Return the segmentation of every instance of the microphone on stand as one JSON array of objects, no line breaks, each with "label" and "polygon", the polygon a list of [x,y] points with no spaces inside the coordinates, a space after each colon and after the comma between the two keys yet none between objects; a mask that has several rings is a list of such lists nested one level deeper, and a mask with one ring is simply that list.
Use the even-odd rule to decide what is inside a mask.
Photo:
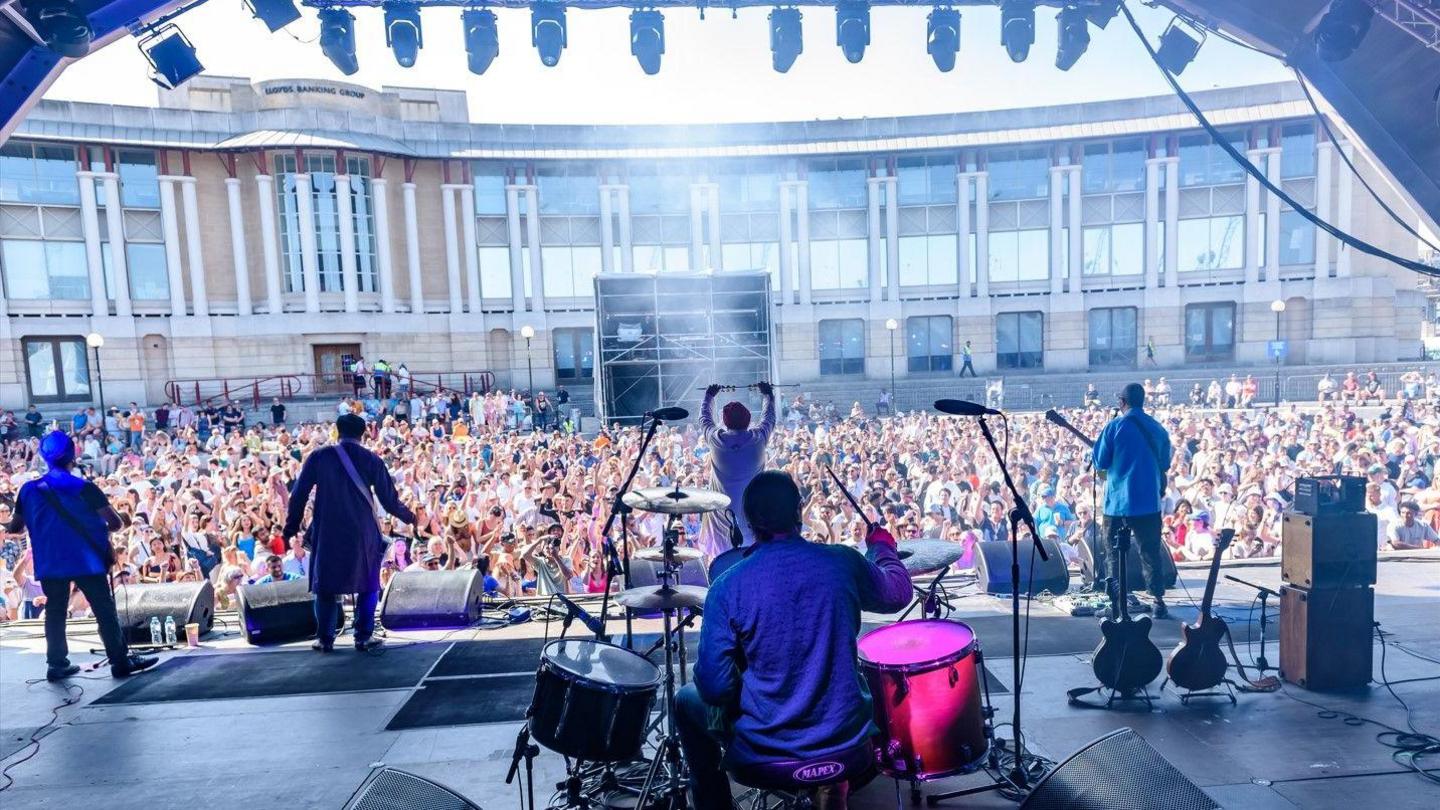
[{"label": "microphone on stand", "polygon": [[572,619],[579,619],[589,632],[595,635],[597,639],[604,640],[604,627],[600,620],[590,614],[563,594],[557,593],[553,595],[565,606],[567,613],[565,621],[567,627]]},{"label": "microphone on stand", "polygon": [[689,412],[685,409],[680,407],[673,406],[661,408],[651,411],[645,413],[644,416],[659,421],[677,421],[685,419],[689,416]]},{"label": "microphone on stand", "polygon": [[955,399],[941,399],[934,402],[934,409],[946,414],[961,416],[998,416],[1003,415],[1001,411],[973,402]]}]

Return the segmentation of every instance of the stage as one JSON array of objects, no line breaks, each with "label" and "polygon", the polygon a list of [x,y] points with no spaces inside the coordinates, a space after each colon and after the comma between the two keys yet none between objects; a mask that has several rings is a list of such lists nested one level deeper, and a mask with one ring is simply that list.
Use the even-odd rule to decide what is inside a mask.
[{"label": "stage", "polygon": [[[360,656],[343,636],[334,656],[313,654],[304,643],[261,649],[244,644],[231,618],[196,649],[167,654],[157,670],[119,683],[104,670],[70,682],[85,689],[77,705],[59,710],[60,724],[44,734],[36,756],[10,769],[16,785],[0,795],[0,804],[28,810],[95,805],[110,808],[340,808],[375,768],[389,765],[438,781],[487,809],[517,807],[517,786],[504,784],[545,625],[533,623],[496,630],[392,633],[385,653]],[[1152,684],[1153,711],[1141,703],[1110,711],[1069,706],[1065,690],[1095,683],[1087,658],[1098,638],[1095,618],[1071,618],[1039,602],[1031,608],[1030,655],[1023,689],[1027,745],[1057,763],[1089,740],[1122,726],[1132,727],[1179,769],[1226,808],[1378,807],[1391,810],[1440,807],[1440,788],[1398,765],[1375,737],[1379,726],[1348,723],[1300,700],[1404,728],[1406,712],[1382,685],[1349,694],[1307,692],[1287,684],[1281,692],[1182,704],[1173,691]],[[1440,552],[1381,557],[1374,614],[1387,634],[1383,671],[1391,682],[1440,675],[1440,667],[1396,648],[1397,643],[1428,657],[1440,657]],[[44,676],[43,644],[38,623],[19,623],[0,632],[0,753],[7,765],[67,693],[61,685],[24,682]],[[1006,600],[975,593],[973,586],[957,591],[955,617],[975,626],[985,651],[998,721],[1009,720],[1012,667]],[[1250,662],[1253,592],[1221,579],[1215,609],[1233,628],[1243,661]],[[1411,720],[1421,731],[1440,731],[1440,679],[1395,685],[1394,690],[1414,708]],[[1195,610],[1185,589],[1171,594],[1173,619],[1160,622],[1153,636],[1166,651]],[[565,770],[561,756],[544,751],[535,762],[537,800],[543,807]],[[895,807],[894,783],[882,778],[852,797],[851,806],[865,810]],[[1278,589],[1279,564],[1235,561],[1223,571]],[[98,660],[82,653],[95,639],[79,622],[71,643],[76,664]],[[970,775],[924,785],[925,793],[983,784],[983,776]],[[992,793],[948,803],[947,807],[1014,807]],[[1206,569],[1186,566],[1181,580],[1198,601]],[[1269,659],[1278,663],[1277,625],[1271,615]],[[1381,678],[1382,649],[1376,643],[1374,677]],[[653,635],[656,622],[640,622],[636,632]]]}]

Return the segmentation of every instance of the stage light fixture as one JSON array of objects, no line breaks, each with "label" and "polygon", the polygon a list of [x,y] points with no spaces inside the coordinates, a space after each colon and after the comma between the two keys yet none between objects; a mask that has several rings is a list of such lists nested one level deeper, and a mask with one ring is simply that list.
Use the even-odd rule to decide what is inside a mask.
[{"label": "stage light fixture", "polygon": [[176,25],[168,24],[151,31],[137,45],[152,67],[150,79],[163,88],[173,89],[203,71],[203,64],[199,61],[194,47]]},{"label": "stage light fixture", "polygon": [[320,31],[320,46],[326,57],[345,75],[352,75],[358,71],[358,62],[356,51],[354,17],[347,9],[337,7],[323,9],[319,11]]},{"label": "stage light fixture", "polygon": [[63,56],[77,58],[87,55],[93,34],[87,15],[76,7],[74,0],[31,0],[25,4],[25,16],[49,49]]},{"label": "stage light fixture", "polygon": [[538,51],[543,65],[549,67],[556,66],[568,41],[566,26],[565,6],[555,3],[536,3],[532,8],[532,44]]},{"label": "stage light fixture", "polygon": [[423,37],[421,29],[420,10],[415,4],[408,2],[391,2],[384,5],[384,15],[387,45],[391,48],[399,65],[408,68],[414,65],[418,56],[418,52],[423,46]]},{"label": "stage light fixture", "polygon": [[664,21],[662,13],[657,10],[635,10],[630,17],[630,30],[631,52],[636,58],[646,75],[656,75],[661,67],[661,58],[665,51]]},{"label": "stage light fixture", "polygon": [[960,35],[961,17],[959,11],[953,8],[937,7],[927,16],[927,51],[931,56],[937,68],[942,72],[950,72],[954,68],[960,45]]},{"label": "stage light fixture", "polygon": [[462,12],[462,25],[469,70],[479,76],[485,72],[499,53],[498,29],[496,16],[493,11],[482,9],[472,9]]},{"label": "stage light fixture", "polygon": [[859,63],[863,58],[866,47],[870,41],[870,6],[868,0],[840,0],[836,7],[836,41],[845,57],[851,63]]},{"label": "stage light fixture", "polygon": [[1025,61],[1035,40],[1035,0],[1004,0],[1001,7],[1001,41],[1013,62],[1019,63]]},{"label": "stage light fixture", "polygon": [[1085,14],[1088,20],[1101,29],[1105,29],[1112,20],[1119,14],[1119,0],[1100,0],[1098,2],[1085,8]]},{"label": "stage light fixture", "polygon": [[1196,37],[1182,25],[1178,17],[1173,19],[1160,38],[1160,44],[1156,53],[1156,58],[1162,68],[1174,75],[1179,76],[1196,56],[1205,36]]},{"label": "stage light fixture", "polygon": [[1368,32],[1374,15],[1374,8],[1362,0],[1334,0],[1314,30],[1316,54],[1324,61],[1341,61],[1352,55]]},{"label": "stage light fixture", "polygon": [[1089,22],[1083,9],[1073,6],[1067,6],[1058,13],[1056,68],[1067,72],[1086,51],[1090,43]]},{"label": "stage light fixture", "polygon": [[271,32],[275,32],[292,22],[300,18],[301,14],[294,0],[245,0],[245,4],[256,18],[261,20]]},{"label": "stage light fixture", "polygon": [[772,65],[774,70],[781,73],[787,73],[803,50],[802,15],[798,8],[777,8],[771,11],[768,18],[770,26],[770,44],[772,52]]}]

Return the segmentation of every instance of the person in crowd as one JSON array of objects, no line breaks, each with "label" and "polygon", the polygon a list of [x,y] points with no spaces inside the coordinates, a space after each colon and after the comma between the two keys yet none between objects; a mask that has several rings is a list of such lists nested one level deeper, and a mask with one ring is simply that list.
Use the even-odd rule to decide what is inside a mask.
[{"label": "person in crowd", "polygon": [[1327,402],[1335,400],[1337,396],[1338,385],[1329,372],[1327,370],[1317,384],[1317,401],[1322,402]]},{"label": "person in crowd", "polygon": [[1415,550],[1433,547],[1440,544],[1440,538],[1432,526],[1419,520],[1421,509],[1416,501],[1408,501],[1400,506],[1400,520],[1389,525],[1387,532],[1388,546],[1394,550]]},{"label": "person in crowd", "polygon": [[749,483],[763,468],[770,437],[776,426],[776,405],[773,387],[766,381],[755,384],[763,400],[762,417],[759,425],[751,428],[751,412],[744,404],[737,401],[728,402],[722,409],[721,424],[717,426],[714,419],[714,403],[722,388],[719,384],[708,385],[701,404],[699,421],[704,441],[710,453],[711,479],[714,487],[729,497],[733,508],[727,512],[715,512],[706,515],[701,547],[714,556],[732,545],[732,520],[737,528],[743,545],[753,545],[754,537],[745,519],[734,510]]},{"label": "person in crowd", "polygon": [[973,352],[972,345],[970,340],[966,340],[961,350],[962,360],[962,366],[959,376],[963,378],[968,370],[971,377],[976,377],[977,375],[973,365]]},{"label": "person in crowd", "polygon": [[286,570],[283,558],[278,555],[271,554],[265,559],[266,573],[256,579],[253,584],[267,584],[300,579],[300,575]]}]

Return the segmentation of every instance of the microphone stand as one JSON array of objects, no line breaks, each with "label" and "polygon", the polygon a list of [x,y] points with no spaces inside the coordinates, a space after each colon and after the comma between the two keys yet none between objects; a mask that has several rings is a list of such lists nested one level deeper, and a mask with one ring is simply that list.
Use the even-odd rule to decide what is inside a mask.
[{"label": "microphone stand", "polygon": [[[625,588],[630,586],[628,523],[622,520],[621,525],[622,542],[624,558],[623,563],[617,557],[611,533],[617,517],[631,513],[630,507],[622,502],[623,497],[629,490],[637,475],[647,449],[657,432],[660,421],[652,416],[648,428],[644,434],[632,465],[623,484],[619,487],[611,505],[611,511],[602,532],[607,559],[606,585],[602,600],[600,622],[603,636],[608,620],[608,609],[613,579],[617,572],[622,575]],[[625,612],[626,620],[626,648],[631,647],[633,632],[633,618],[628,608]]]}]

